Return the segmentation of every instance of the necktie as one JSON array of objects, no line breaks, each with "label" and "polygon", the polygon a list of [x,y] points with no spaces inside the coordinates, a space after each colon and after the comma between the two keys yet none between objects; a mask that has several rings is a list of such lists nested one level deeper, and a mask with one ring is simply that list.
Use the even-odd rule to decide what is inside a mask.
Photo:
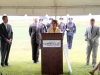
[{"label": "necktie", "polygon": [[6,28],[7,30],[7,24],[4,24]]},{"label": "necktie", "polygon": [[93,31],[93,27],[92,25],[91,32],[92,34]]},{"label": "necktie", "polygon": [[6,28],[7,30],[7,26],[6,24]]}]

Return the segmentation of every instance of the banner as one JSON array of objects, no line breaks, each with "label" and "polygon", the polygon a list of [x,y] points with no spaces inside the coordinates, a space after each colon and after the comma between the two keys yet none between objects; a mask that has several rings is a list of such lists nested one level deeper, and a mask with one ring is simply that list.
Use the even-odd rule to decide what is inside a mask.
[{"label": "banner", "polygon": [[61,40],[43,40],[43,47],[61,47]]},{"label": "banner", "polygon": [[70,72],[70,74],[72,74],[72,70],[68,57],[68,45],[66,44],[62,46],[64,47],[63,48],[66,59],[66,62],[68,66],[68,68]]}]

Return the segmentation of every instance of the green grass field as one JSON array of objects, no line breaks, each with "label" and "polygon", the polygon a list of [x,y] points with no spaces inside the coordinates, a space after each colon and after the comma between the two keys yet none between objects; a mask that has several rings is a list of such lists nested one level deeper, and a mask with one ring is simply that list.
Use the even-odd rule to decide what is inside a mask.
[{"label": "green grass field", "polygon": [[[14,33],[14,37],[13,42],[11,49],[9,58],[9,62],[11,66],[2,68],[1,66],[0,68],[0,72],[4,73],[2,74],[5,75],[42,75],[41,73],[41,49],[40,52],[40,56],[39,60],[40,62],[37,64],[32,64],[32,59],[31,55],[32,55],[31,49],[30,38],[28,32],[28,28],[30,23],[11,23]],[[92,69],[93,69],[90,61],[90,66],[85,67],[86,55],[86,42],[84,40],[84,35],[86,28],[87,25],[89,25],[89,23],[78,23],[76,24],[77,26],[77,31],[74,37],[73,45],[73,49],[68,51],[68,53],[69,57],[73,72],[72,75],[91,75],[87,72],[90,71]],[[64,74],[62,75],[70,75],[68,68],[66,63],[65,56],[63,56],[64,61],[63,62],[63,68]],[[98,57],[97,63],[99,62],[100,58],[100,47],[99,47],[98,51],[98,55],[97,59]],[[67,41],[66,40],[66,36],[65,34],[64,41],[64,45]],[[97,75],[97,72],[94,74]],[[98,25],[100,24],[99,22]]]}]

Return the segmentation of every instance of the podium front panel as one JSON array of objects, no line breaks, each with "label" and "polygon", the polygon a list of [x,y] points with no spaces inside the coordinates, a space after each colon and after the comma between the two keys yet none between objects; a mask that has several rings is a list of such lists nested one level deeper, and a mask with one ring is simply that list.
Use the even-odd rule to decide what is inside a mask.
[{"label": "podium front panel", "polygon": [[63,52],[62,43],[63,45],[62,38],[62,34],[57,33],[53,34],[52,33],[48,34],[44,33],[46,34],[42,34],[42,39],[41,44],[42,42],[41,54],[42,64],[41,62],[42,66],[42,69],[41,67],[42,73],[43,74],[63,74]]}]

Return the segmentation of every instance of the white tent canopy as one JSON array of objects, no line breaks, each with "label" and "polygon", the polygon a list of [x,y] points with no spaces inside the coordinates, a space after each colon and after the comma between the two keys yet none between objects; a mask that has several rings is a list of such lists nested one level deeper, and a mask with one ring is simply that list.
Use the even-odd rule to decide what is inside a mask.
[{"label": "white tent canopy", "polygon": [[21,15],[19,16],[27,14],[29,16],[45,16],[47,14],[50,16],[64,16],[68,14],[71,15],[88,15],[90,13],[94,15],[96,15],[100,14],[100,0],[0,0],[0,15],[6,14],[9,15]]}]

